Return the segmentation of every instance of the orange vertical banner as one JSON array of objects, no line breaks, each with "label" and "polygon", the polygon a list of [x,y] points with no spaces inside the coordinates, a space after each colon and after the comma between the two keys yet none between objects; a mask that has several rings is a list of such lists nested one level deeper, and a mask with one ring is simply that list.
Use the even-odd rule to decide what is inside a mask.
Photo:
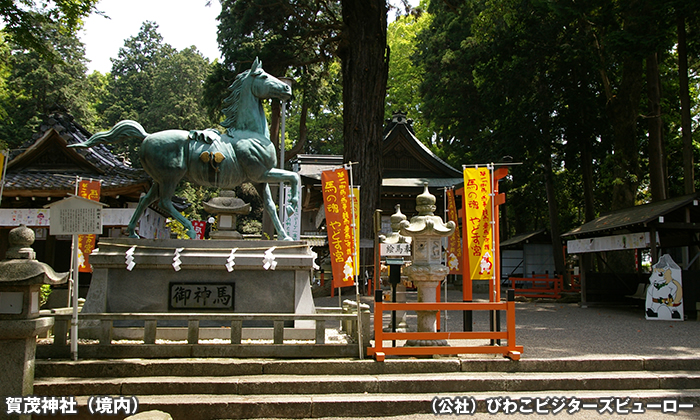
[{"label": "orange vertical banner", "polygon": [[465,247],[470,269],[470,279],[491,279],[495,269],[494,265],[495,259],[494,255],[492,230],[491,177],[489,168],[464,168],[465,224],[468,241]]},{"label": "orange vertical banner", "polygon": [[322,185],[326,223],[333,278],[332,288],[350,286],[354,285],[355,264],[353,254],[355,237],[352,225],[352,204],[350,200],[350,194],[348,172],[343,168],[335,170],[322,172]]},{"label": "orange vertical banner", "polygon": [[454,222],[456,227],[454,234],[448,237],[447,259],[447,265],[450,270],[450,274],[462,274],[462,247],[461,238],[454,192],[453,188],[446,189],[447,203],[447,219]]},{"label": "orange vertical banner", "polygon": [[[95,247],[97,238],[97,235],[92,234],[90,235],[79,235],[78,240],[78,247],[79,251],[78,255],[79,263],[79,272],[92,272],[92,268],[89,262],[89,256]],[[80,180],[78,187],[78,194],[80,197],[87,198],[94,201],[100,201],[101,185],[100,181],[84,180]]]}]

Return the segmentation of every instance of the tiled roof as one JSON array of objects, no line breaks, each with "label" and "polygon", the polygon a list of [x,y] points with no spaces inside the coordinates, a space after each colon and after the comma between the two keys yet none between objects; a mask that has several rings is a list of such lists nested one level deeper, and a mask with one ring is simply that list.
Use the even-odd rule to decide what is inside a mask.
[{"label": "tiled roof", "polygon": [[102,191],[122,190],[145,185],[150,179],[144,170],[133,168],[111,153],[107,146],[100,145],[87,149],[69,149],[66,145],[84,142],[90,137],[90,133],[73,120],[72,116],[61,113],[55,113],[47,117],[33,138],[11,152],[4,187],[4,195],[14,195],[22,190],[45,190],[49,196],[54,189],[59,194],[64,191],[74,189],[76,176],[102,180]]},{"label": "tiled roof", "polygon": [[384,131],[383,152],[383,178],[405,178],[414,177],[437,178],[462,178],[462,172],[454,168],[434,154],[429,148],[416,138],[412,125],[413,121],[406,118],[406,114],[399,112],[395,112],[390,120],[387,120],[387,125]]},{"label": "tiled roof", "polygon": [[[619,210],[603,215],[563,234],[562,237],[582,237],[623,229],[647,231],[646,225],[659,220],[659,216],[666,216],[666,226],[670,222],[687,223],[688,229],[692,228],[698,216],[698,204],[699,194],[691,194]],[[689,210],[690,221],[684,220],[687,216],[686,212],[675,212],[687,206]],[[663,227],[665,223],[659,222],[657,227]]]}]

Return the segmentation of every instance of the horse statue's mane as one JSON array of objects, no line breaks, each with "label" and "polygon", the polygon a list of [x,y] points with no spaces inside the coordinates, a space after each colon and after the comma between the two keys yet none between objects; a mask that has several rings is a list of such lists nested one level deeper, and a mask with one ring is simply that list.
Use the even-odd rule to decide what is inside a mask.
[{"label": "horse statue's mane", "polygon": [[228,97],[224,99],[223,103],[225,107],[222,111],[226,118],[221,124],[223,127],[230,128],[235,128],[238,123],[240,97],[244,80],[247,78],[251,70],[249,69],[237,75],[234,81],[228,89],[231,92]]}]

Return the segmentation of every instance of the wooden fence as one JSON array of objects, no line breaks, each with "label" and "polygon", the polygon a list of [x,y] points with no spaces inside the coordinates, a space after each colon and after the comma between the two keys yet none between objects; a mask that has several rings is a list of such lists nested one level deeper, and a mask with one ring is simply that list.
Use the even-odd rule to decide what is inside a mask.
[{"label": "wooden fence", "polygon": [[533,274],[533,277],[526,278],[516,277],[509,277],[510,288],[515,291],[515,295],[533,298],[548,298],[557,299],[561,298],[564,290],[563,281],[563,276],[557,276],[551,277],[547,274],[543,275]]}]

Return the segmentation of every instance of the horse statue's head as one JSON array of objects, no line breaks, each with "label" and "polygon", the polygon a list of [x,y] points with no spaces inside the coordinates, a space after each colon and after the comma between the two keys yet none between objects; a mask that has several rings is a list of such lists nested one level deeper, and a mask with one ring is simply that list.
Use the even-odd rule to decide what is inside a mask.
[{"label": "horse statue's head", "polygon": [[220,124],[228,129],[239,130],[248,130],[260,132],[269,136],[267,132],[267,124],[261,102],[262,99],[277,99],[285,101],[292,97],[291,86],[265,72],[262,67],[262,63],[256,58],[250,69],[239,74],[229,88],[231,93],[223,102],[226,107],[222,111],[227,118]]}]

